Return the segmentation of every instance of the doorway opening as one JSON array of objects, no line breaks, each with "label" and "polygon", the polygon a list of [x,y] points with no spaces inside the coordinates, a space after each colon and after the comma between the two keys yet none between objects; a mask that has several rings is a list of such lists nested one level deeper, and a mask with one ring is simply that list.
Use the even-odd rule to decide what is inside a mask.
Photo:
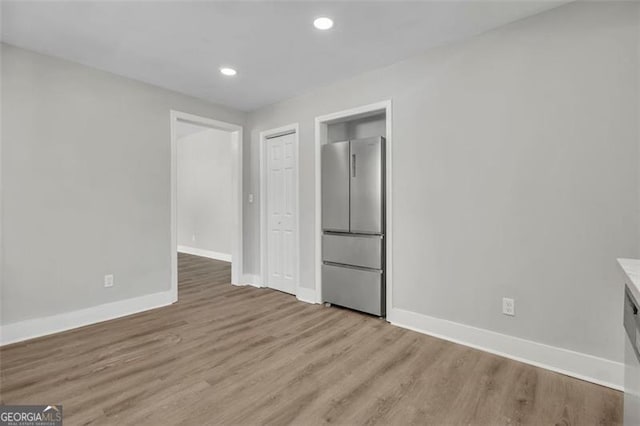
[{"label": "doorway opening", "polygon": [[[391,100],[386,100],[378,103],[357,107],[317,117],[315,121],[315,196],[316,203],[315,216],[315,295],[317,303],[325,302],[327,296],[323,290],[323,269],[329,273],[328,282],[335,283],[346,279],[360,283],[347,274],[337,276],[331,272],[331,268],[323,268],[323,238],[322,169],[321,153],[324,145],[349,140],[361,140],[374,137],[385,137],[383,158],[384,166],[382,218],[384,232],[382,248],[382,286],[379,285],[379,278],[374,279],[376,288],[380,288],[382,298],[375,297],[375,304],[382,304],[381,312],[386,312],[387,319],[393,315],[393,265],[392,190],[392,154],[393,150],[392,131],[392,117]],[[366,304],[371,301],[358,295],[354,304]],[[368,285],[372,283],[371,277],[363,279],[364,275],[356,277]],[[355,177],[355,159],[352,155],[352,172]],[[369,311],[355,307],[356,310]]]},{"label": "doorway opening", "polygon": [[230,261],[231,284],[240,285],[242,269],[242,127],[237,125],[177,111],[171,111],[171,290],[176,301],[178,296],[178,252],[214,259],[219,270],[228,270]]}]

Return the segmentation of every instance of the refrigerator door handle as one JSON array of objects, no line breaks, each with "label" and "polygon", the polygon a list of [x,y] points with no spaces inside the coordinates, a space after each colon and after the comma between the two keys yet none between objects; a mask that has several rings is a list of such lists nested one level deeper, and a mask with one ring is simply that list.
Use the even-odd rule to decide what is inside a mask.
[{"label": "refrigerator door handle", "polygon": [[352,154],[352,177],[356,178],[356,154]]}]

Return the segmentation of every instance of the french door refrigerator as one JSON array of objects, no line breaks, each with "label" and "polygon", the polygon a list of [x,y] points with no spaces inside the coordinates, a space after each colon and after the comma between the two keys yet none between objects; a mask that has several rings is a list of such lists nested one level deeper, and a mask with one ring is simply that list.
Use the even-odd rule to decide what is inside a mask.
[{"label": "french door refrigerator", "polygon": [[321,160],[322,192],[322,299],[327,302],[380,316],[385,316],[385,276],[384,272],[385,246],[385,198],[384,189],[385,139],[381,136],[326,144],[322,146]]}]

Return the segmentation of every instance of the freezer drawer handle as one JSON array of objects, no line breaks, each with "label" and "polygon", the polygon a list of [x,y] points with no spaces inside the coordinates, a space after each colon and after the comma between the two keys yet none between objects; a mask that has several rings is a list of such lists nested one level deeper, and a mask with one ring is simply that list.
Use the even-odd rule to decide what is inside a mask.
[{"label": "freezer drawer handle", "polygon": [[383,274],[383,270],[375,268],[365,267],[353,265],[345,264],[329,261],[323,261],[324,265],[342,268],[357,270],[362,271],[373,272],[379,274]]},{"label": "freezer drawer handle", "polygon": [[356,175],[356,155],[354,154],[352,154],[352,175],[355,179]]}]

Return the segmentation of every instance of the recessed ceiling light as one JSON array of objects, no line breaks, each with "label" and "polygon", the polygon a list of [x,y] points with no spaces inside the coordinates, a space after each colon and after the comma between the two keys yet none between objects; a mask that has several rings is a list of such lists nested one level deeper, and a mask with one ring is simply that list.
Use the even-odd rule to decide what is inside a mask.
[{"label": "recessed ceiling light", "polygon": [[220,70],[221,73],[226,76],[235,76],[237,73],[238,72],[234,69],[229,67],[221,67]]},{"label": "recessed ceiling light", "polygon": [[316,28],[322,30],[327,30],[333,27],[333,20],[327,17],[319,17],[315,19],[313,23]]}]

